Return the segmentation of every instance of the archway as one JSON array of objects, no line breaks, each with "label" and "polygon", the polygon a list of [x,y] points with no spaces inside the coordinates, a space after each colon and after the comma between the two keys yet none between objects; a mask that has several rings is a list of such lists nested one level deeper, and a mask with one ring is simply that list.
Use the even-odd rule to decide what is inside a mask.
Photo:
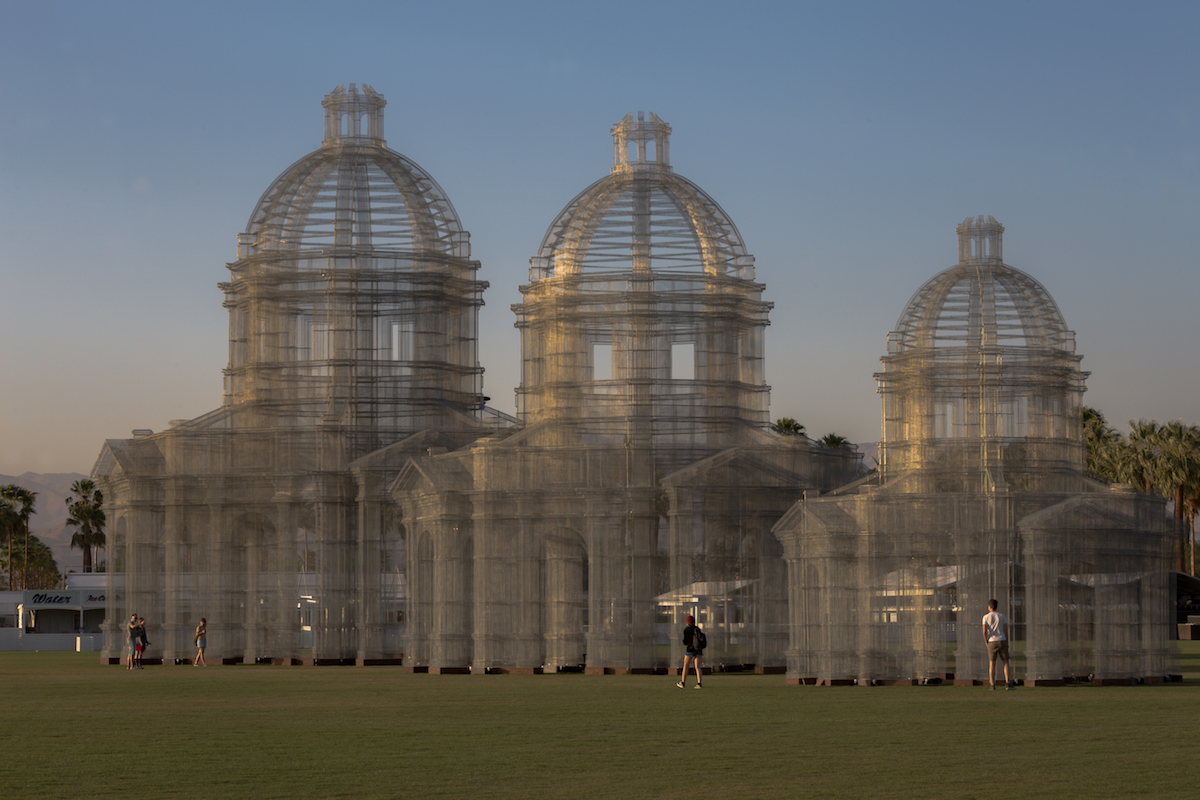
[{"label": "archway", "polygon": [[544,664],[547,668],[577,667],[585,663],[588,620],[588,560],[586,547],[580,535],[574,531],[565,529],[545,538],[542,549],[542,580],[543,616],[542,627],[545,651]]}]

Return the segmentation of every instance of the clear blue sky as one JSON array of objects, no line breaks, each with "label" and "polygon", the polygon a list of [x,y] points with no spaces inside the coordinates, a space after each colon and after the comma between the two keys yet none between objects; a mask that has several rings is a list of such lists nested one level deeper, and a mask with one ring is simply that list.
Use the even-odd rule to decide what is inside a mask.
[{"label": "clear blue sky", "polygon": [[227,353],[227,321],[218,287],[259,194],[290,164],[321,144],[323,96],[340,83],[368,83],[385,96],[388,145],[421,163],[447,191],[469,232],[489,288],[481,321],[485,389],[498,406],[512,410],[520,348],[510,309],[547,225],[574,195],[611,168],[610,126],[629,111],[654,111],[673,126],[672,166],[707,190],[737,222],[773,302],[767,357],[773,417],[796,416],[816,436],[833,430],[862,443],[879,437],[879,409],[873,377],[892,327],[913,290],[956,259],[955,225],[968,215],[991,214],[1005,224],[1005,261],[1037,277],[1058,301],[1092,375],[1086,400],[1122,427],[1131,417],[1200,421],[1198,212],[1200,205],[1200,3],[781,3],[727,2],[484,3],[104,3],[0,0],[0,469],[0,473],[89,471],[103,441],[217,408]]}]

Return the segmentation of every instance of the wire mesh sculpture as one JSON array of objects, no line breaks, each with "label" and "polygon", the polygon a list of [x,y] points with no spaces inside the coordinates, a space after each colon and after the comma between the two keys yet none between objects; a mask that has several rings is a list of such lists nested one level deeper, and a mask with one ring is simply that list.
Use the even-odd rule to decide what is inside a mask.
[{"label": "wire mesh sculpture", "polygon": [[877,376],[884,414],[878,473],[822,497],[801,500],[775,528],[788,560],[791,613],[788,679],[793,682],[865,682],[920,681],[953,676],[957,682],[981,682],[988,674],[977,626],[991,597],[1007,610],[1025,679],[1040,685],[1086,676],[1100,681],[1163,677],[1168,669],[1170,541],[1164,528],[1162,502],[1121,485],[1108,486],[1086,475],[1080,408],[1085,379],[1073,338],[1052,298],[1036,280],[1002,262],[1002,226],[990,217],[977,217],[958,225],[959,263],[923,284],[903,311]]},{"label": "wire mesh sculpture", "polygon": [[729,665],[783,668],[787,581],[770,526],[804,488],[831,487],[860,470],[859,454],[814,447],[805,437],[781,437],[769,430],[762,344],[769,308],[737,228],[716,202],[670,167],[669,126],[653,114],[628,115],[613,128],[614,168],[570,202],[551,224],[534,259],[521,303],[513,307],[522,339],[522,381],[517,393],[521,430],[502,433],[458,451],[414,460],[393,487],[414,544],[408,548],[411,603],[408,658],[433,670],[533,670],[581,667],[594,672],[651,671],[679,663],[683,654],[675,633],[686,613],[694,613],[709,632],[709,658]]},{"label": "wire mesh sculpture", "polygon": [[[567,204],[544,236],[514,312],[522,343],[516,419],[487,407],[477,355],[477,318],[485,288],[454,207],[429,173],[385,145],[382,95],[351,83],[326,96],[323,146],[286,169],[257,202],[222,289],[229,314],[229,358],[222,407],[200,417],[105,443],[92,475],[109,499],[110,563],[105,657],[118,659],[129,613],[146,616],[165,659],[189,659],[194,620],[207,617],[210,655],[221,660],[397,663],[436,672],[584,669],[597,673],[661,671],[682,661],[681,618],[692,613],[707,631],[709,664],[788,671],[790,681],[910,680],[949,674],[948,643],[991,595],[1009,606],[1027,675],[1041,683],[1088,673],[1108,679],[1161,675],[1166,668],[1167,582],[1161,502],[1086,477],[1078,412],[1085,376],[1058,308],[1039,283],[1001,262],[1002,227],[991,218],[968,219],[959,229],[960,261],[919,289],[901,317],[878,376],[884,411],[880,471],[864,479],[859,453],[775,433],[769,424],[762,338],[771,308],[736,226],[714,200],[670,167],[670,126],[653,114],[628,115],[613,127],[614,169]],[[976,680],[984,667],[968,632],[952,655],[957,679]]]},{"label": "wire mesh sculpture", "polygon": [[404,447],[420,447],[437,438],[460,444],[490,430],[482,420],[481,370],[477,358],[477,316],[486,284],[474,278],[480,264],[470,259],[469,238],[444,192],[426,171],[385,145],[383,123],[384,98],[369,87],[350,84],[326,96],[323,146],[289,167],[263,194],[238,242],[238,258],[222,288],[229,313],[229,359],[222,407],[196,419],[174,422],[169,430],[106,442],[93,473],[111,498],[113,575],[124,582],[109,592],[107,656],[120,646],[119,621],[134,610],[161,626],[153,636],[167,659],[187,657],[194,620],[206,615],[213,657],[245,660],[308,657],[322,662],[400,657],[404,598],[403,543],[384,524],[382,470],[403,458]]}]

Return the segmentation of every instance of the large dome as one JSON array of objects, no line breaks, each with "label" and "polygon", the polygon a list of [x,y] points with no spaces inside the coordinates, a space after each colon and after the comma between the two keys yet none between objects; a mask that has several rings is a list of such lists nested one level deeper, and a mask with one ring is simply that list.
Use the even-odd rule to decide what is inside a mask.
[{"label": "large dome", "polygon": [[531,281],[563,276],[642,272],[650,274],[690,273],[753,279],[753,257],[748,255],[736,226],[714,200],[692,182],[672,172],[669,156],[669,126],[651,112],[648,121],[640,111],[636,120],[631,112],[613,127],[614,163],[612,173],[588,187],[568,204],[550,226],[531,265]]},{"label": "large dome", "polygon": [[1040,283],[1030,276],[1002,262],[1002,226],[992,216],[969,217],[955,229],[959,238],[959,263],[929,279],[911,298],[900,317],[889,344],[889,352],[899,353],[916,348],[946,348],[1017,347],[1074,350],[1073,339],[1054,300]]},{"label": "large dome", "polygon": [[454,208],[436,181],[412,160],[387,148],[383,135],[383,97],[365,84],[361,91],[353,84],[338,87],[324,99],[326,135],[321,148],[294,163],[271,184],[253,210],[242,241],[258,253],[339,248],[369,249],[461,255],[462,228]]},{"label": "large dome", "polygon": [[1078,413],[1087,374],[1079,369],[1081,357],[1075,353],[1074,333],[1068,329],[1055,302],[1036,279],[1001,262],[1003,227],[993,217],[969,217],[957,227],[960,263],[928,280],[909,301],[889,339],[882,372],[875,374],[883,403],[881,462],[885,475],[921,468],[920,491],[960,491],[1001,485],[1050,487],[1061,475],[1082,469],[1083,448]]}]

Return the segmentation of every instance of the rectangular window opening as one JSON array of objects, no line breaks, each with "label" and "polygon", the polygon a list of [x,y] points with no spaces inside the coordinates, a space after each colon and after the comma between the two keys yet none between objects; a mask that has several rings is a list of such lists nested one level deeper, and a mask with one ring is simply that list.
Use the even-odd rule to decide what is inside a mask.
[{"label": "rectangular window opening", "polygon": [[592,343],[592,380],[597,381],[608,381],[613,380],[613,344]]},{"label": "rectangular window opening", "polygon": [[413,321],[393,321],[390,326],[390,360],[397,361],[413,361]]},{"label": "rectangular window opening", "polygon": [[671,380],[695,380],[695,342],[676,342],[671,344]]}]

